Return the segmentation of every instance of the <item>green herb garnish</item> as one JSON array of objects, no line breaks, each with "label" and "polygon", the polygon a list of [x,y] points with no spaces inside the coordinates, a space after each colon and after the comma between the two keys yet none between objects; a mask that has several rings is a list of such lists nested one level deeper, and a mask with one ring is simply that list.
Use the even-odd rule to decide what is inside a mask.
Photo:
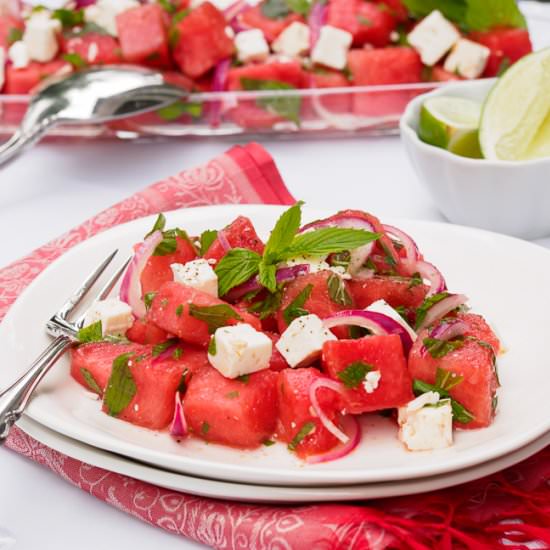
[{"label": "green herb garnish", "polygon": [[89,370],[81,366],[80,371],[86,383],[90,390],[102,397],[103,391]]},{"label": "green herb garnish", "polygon": [[130,403],[136,394],[137,389],[129,364],[134,354],[132,353],[126,353],[119,356],[114,360],[111,374],[108,382],[106,388],[103,402],[108,414],[112,416],[118,416]]},{"label": "green herb garnish", "polygon": [[429,297],[424,300],[420,307],[416,309],[416,315],[415,328],[417,331],[422,324],[429,310],[436,304],[443,300],[449,296],[449,292],[441,292],[443,293],[436,294]]},{"label": "green herb garnish", "polygon": [[208,351],[207,349],[209,355],[214,356],[217,354],[217,346],[215,336],[212,336],[209,343],[208,347]]},{"label": "green herb garnish", "polygon": [[152,304],[152,302],[155,296],[156,296],[156,292],[147,292],[143,297],[144,303],[147,311],[148,310],[149,310]]},{"label": "green herb garnish", "polygon": [[442,340],[428,337],[423,340],[423,344],[429,353],[433,358],[441,358],[445,356],[449,353],[457,349],[461,348],[464,344],[464,339],[458,339],[447,341]]},{"label": "green herb garnish", "polygon": [[235,399],[239,397],[239,391],[231,391],[225,395],[226,398],[231,399]]},{"label": "green herb garnish", "polygon": [[275,441],[268,439],[267,439],[263,441],[262,444],[267,447],[271,446],[275,444]]},{"label": "green herb garnish", "polygon": [[297,447],[304,439],[308,435],[315,429],[315,422],[306,422],[288,445],[288,449],[291,451],[295,451]]},{"label": "green herb garnish", "polygon": [[375,368],[371,365],[362,361],[355,361],[349,365],[343,370],[337,373],[337,376],[342,382],[346,388],[351,389],[357,388],[365,379],[366,374]]},{"label": "green herb garnish", "polygon": [[237,380],[245,384],[246,384],[249,382],[250,378],[250,374],[245,374],[236,378],[236,380]]},{"label": "green herb garnish", "polygon": [[201,429],[201,433],[205,435],[207,434],[210,429],[210,427],[209,423],[205,421],[205,422],[202,423]]},{"label": "green herb garnish", "polygon": [[167,350],[168,349],[173,346],[178,342],[178,338],[173,338],[161,343],[154,345],[152,349],[152,357],[157,357]]},{"label": "green herb garnish", "polygon": [[183,313],[183,309],[184,309],[182,304],[179,304],[176,309],[175,312],[176,316],[181,317],[181,316]]},{"label": "green herb garnish", "polygon": [[12,27],[9,31],[7,38],[8,45],[11,45],[16,42],[22,40],[23,36],[23,32],[20,28]]},{"label": "green herb garnish", "polygon": [[261,256],[256,252],[243,248],[233,248],[219,261],[215,268],[215,271],[218,277],[218,287],[219,295],[223,296],[233,288],[245,282],[258,272],[261,260]]},{"label": "green herb garnish", "polygon": [[62,56],[64,60],[68,62],[72,65],[77,69],[81,69],[87,67],[88,63],[80,54],[76,53],[67,53]]},{"label": "green herb garnish", "polygon": [[216,239],[218,234],[218,230],[205,230],[200,236],[200,256],[204,256],[212,244]]},{"label": "green herb garnish", "polygon": [[331,274],[327,280],[327,284],[330,298],[335,303],[339,305],[346,306],[351,306],[353,302],[351,297],[347,290],[344,282],[342,278],[335,274]]},{"label": "green herb garnish", "polygon": [[99,342],[103,340],[102,323],[100,320],[78,330],[77,338],[80,343],[84,343]]},{"label": "green herb garnish", "polygon": [[191,303],[189,306],[189,314],[196,319],[206,322],[210,333],[214,333],[219,328],[227,325],[230,320],[244,321],[243,319],[232,307],[227,304],[222,304],[211,306],[198,306]]},{"label": "green herb garnish", "polygon": [[290,324],[293,320],[302,316],[309,315],[309,311],[303,308],[304,304],[309,298],[313,289],[313,284],[308,284],[296,297],[283,311],[283,317],[286,323]]},{"label": "green herb garnish", "polygon": [[196,102],[189,102],[177,101],[156,111],[159,117],[166,121],[172,121],[181,117],[182,115],[187,114],[195,118],[201,118],[203,111],[203,104]]},{"label": "green herb garnish", "polygon": [[79,25],[83,25],[85,22],[84,13],[84,9],[73,10],[61,8],[54,10],[51,16],[54,19],[58,19],[61,23],[64,28],[70,28]]}]

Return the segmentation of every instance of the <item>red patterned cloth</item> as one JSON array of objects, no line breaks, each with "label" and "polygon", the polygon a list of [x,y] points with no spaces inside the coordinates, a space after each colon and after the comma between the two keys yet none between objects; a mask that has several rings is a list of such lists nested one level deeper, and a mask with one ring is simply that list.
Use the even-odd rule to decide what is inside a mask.
[{"label": "red patterned cloth", "polygon": [[[454,488],[420,495],[350,505],[330,504],[293,507],[240,504],[192,496],[168,490],[86,464],[66,456],[37,442],[19,429],[14,428],[7,442],[7,447],[47,467],[74,485],[110,504],[151,524],[218,549],[231,550],[379,550],[408,548],[419,550],[466,548],[478,550],[500,548],[550,548],[550,448],[514,467],[484,479]],[[107,228],[147,215],[183,207],[230,203],[292,204],[294,200],[286,188],[271,157],[260,145],[250,144],[244,147],[237,146],[205,165],[157,183],[103,212],[56,240],[0,271],[0,320],[21,292],[48,264],[74,245]]]}]

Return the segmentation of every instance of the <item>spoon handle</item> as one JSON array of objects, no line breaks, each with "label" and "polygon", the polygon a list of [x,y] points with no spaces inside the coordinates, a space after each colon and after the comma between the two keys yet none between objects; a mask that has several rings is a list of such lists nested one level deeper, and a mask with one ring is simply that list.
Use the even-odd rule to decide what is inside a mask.
[{"label": "spoon handle", "polygon": [[0,167],[6,164],[40,139],[51,125],[36,125],[25,131],[18,129],[7,141],[0,145]]}]

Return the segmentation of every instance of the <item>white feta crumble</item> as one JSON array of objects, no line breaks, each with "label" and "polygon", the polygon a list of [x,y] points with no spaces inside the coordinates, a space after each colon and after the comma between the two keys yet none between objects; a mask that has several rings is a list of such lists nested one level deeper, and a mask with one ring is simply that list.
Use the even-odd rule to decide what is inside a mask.
[{"label": "white feta crumble", "polygon": [[444,70],[457,74],[468,79],[474,79],[479,77],[484,71],[487,65],[488,60],[490,56],[490,49],[485,46],[466,39],[460,39],[447,57],[444,64]]},{"label": "white feta crumble", "polygon": [[377,370],[371,371],[366,374],[363,382],[363,386],[367,394],[371,394],[378,388],[381,377],[381,372]]},{"label": "white feta crumble", "polygon": [[248,324],[241,323],[233,326],[218,328],[213,336],[214,345],[209,346],[208,359],[212,366],[218,370],[224,377],[233,379],[243,375],[252,373],[268,368],[272,353],[272,340],[262,332],[257,331]]},{"label": "white feta crumble", "polygon": [[198,7],[202,4],[208,1],[221,11],[222,11],[228,8],[233,4],[234,4],[235,0],[191,0],[190,5],[190,9],[194,9]]},{"label": "white feta crumble", "polygon": [[91,5],[85,8],[85,21],[88,23],[93,23],[101,27],[111,35],[116,37],[118,34],[116,20],[117,15],[123,12],[140,5],[139,1],[133,0],[98,0],[96,4]]},{"label": "white feta crumble", "polygon": [[414,451],[432,450],[446,448],[453,444],[452,420],[453,416],[450,398],[440,400],[438,392],[427,392],[409,403],[404,407],[398,408],[399,438],[409,450]]},{"label": "white feta crumble", "polygon": [[433,12],[416,25],[414,29],[408,34],[407,38],[410,45],[420,54],[422,62],[426,65],[431,66],[435,65],[454,45],[461,38],[460,34],[453,24],[444,17],[440,11],[434,10]]},{"label": "white feta crumble", "polygon": [[227,37],[233,40],[235,37],[235,32],[232,27],[228,25],[228,26],[225,27],[224,31]]},{"label": "white feta crumble", "polygon": [[301,367],[306,366],[312,363],[320,357],[323,345],[325,342],[337,339],[332,332],[325,327],[321,319],[317,315],[311,314],[295,318],[283,333],[275,346],[291,367]]},{"label": "white feta crumble", "polygon": [[286,260],[284,264],[288,267],[292,267],[298,265],[307,265],[309,268],[309,274],[315,273],[326,270],[331,271],[344,279],[351,279],[351,275],[346,270],[344,266],[330,266],[326,260],[326,256],[302,255]]},{"label": "white feta crumble", "polygon": [[347,64],[347,54],[353,40],[353,35],[347,31],[328,25],[324,25],[321,29],[319,38],[314,47],[311,56],[313,62],[338,70],[344,69]]},{"label": "white feta crumble", "polygon": [[310,29],[308,25],[300,22],[293,22],[281,32],[272,44],[272,48],[274,52],[291,57],[298,57],[307,54],[310,48]]},{"label": "white feta crumble", "polygon": [[57,35],[61,30],[61,22],[56,19],[52,19],[49,11],[44,10],[33,13],[26,23],[25,29],[22,39],[27,48],[28,55],[31,60],[41,62],[48,62],[54,59],[58,52],[59,48]]},{"label": "white feta crumble", "polygon": [[173,280],[178,283],[191,287],[218,298],[218,278],[210,263],[204,259],[198,259],[182,264],[175,263],[170,266],[173,273]]},{"label": "white feta crumble", "polygon": [[369,305],[365,310],[377,313],[383,314],[399,323],[407,332],[410,336],[413,342],[417,340],[417,334],[396,310],[389,305],[385,300],[381,299]]},{"label": "white feta crumble", "polygon": [[269,46],[264,36],[263,32],[259,29],[252,29],[237,33],[235,37],[235,46],[237,50],[238,59],[244,63],[255,61],[264,61],[269,56]]},{"label": "white feta crumble", "polygon": [[111,298],[106,300],[95,302],[90,309],[86,312],[84,326],[88,326],[98,321],[101,321],[103,336],[110,335],[123,335],[134,323],[131,307],[127,304],[115,298]]},{"label": "white feta crumble", "polygon": [[93,64],[96,60],[99,53],[99,49],[97,43],[93,42],[89,45],[87,53],[87,59],[88,63]]},{"label": "white feta crumble", "polygon": [[12,64],[15,69],[20,69],[25,68],[30,64],[30,59],[27,46],[22,40],[20,40],[13,43],[10,47],[8,51],[8,57]]}]

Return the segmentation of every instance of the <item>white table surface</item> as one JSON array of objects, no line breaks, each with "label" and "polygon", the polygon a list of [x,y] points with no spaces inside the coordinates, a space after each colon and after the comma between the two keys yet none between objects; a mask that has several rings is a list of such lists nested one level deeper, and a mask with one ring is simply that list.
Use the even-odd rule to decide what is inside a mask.
[{"label": "white table surface", "polygon": [[[151,183],[186,168],[199,164],[224,151],[231,143],[219,141],[203,142],[105,143],[43,144],[0,172],[0,266],[6,265],[96,213]],[[5,532],[9,532],[16,541],[13,547],[18,550],[52,549],[59,550],[95,550],[109,546],[118,550],[158,548],[167,549],[194,549],[203,547],[149,526],[74,488],[49,471],[7,450],[0,450],[0,550]],[[291,192],[309,205],[334,209],[353,207],[369,210],[381,217],[401,217],[443,220],[413,172],[397,137],[374,139],[354,139],[335,141],[287,142],[268,142],[264,144],[273,155]],[[549,247],[549,239],[540,242]]]}]

